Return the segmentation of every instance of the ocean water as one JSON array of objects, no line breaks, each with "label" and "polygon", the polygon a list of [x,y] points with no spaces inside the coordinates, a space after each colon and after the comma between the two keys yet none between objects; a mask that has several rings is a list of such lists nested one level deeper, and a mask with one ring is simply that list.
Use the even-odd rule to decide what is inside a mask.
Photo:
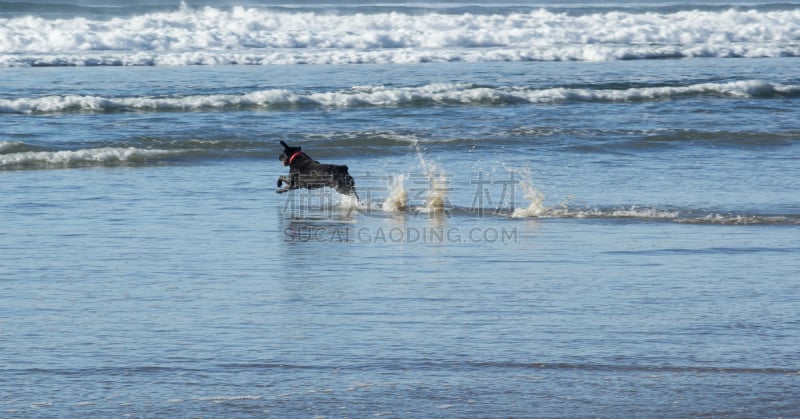
[{"label": "ocean water", "polygon": [[[682,3],[505,2],[494,6],[457,2],[387,4],[375,2],[195,2],[158,4],[111,2],[0,2],[0,417],[800,417],[800,3],[728,1]],[[275,194],[282,139],[324,163],[346,164],[355,179],[358,201],[326,189]]]}]

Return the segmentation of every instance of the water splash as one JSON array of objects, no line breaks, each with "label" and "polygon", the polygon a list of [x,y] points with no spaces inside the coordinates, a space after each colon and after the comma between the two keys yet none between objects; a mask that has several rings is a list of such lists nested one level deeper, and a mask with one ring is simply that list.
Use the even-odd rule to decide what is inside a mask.
[{"label": "water splash", "polygon": [[539,217],[546,214],[548,209],[544,204],[544,196],[534,185],[530,171],[527,169],[515,169],[507,168],[507,170],[521,178],[519,184],[525,198],[529,203],[525,208],[515,208],[511,214],[511,218]]},{"label": "water splash", "polygon": [[408,194],[404,186],[406,176],[402,174],[398,175],[393,175],[391,180],[388,186],[389,190],[389,196],[383,201],[382,208],[384,212],[389,212],[396,213],[405,212],[408,208]]},{"label": "water splash", "polygon": [[446,208],[446,204],[448,187],[447,188],[448,183],[445,172],[432,163],[430,165],[427,169],[430,181],[430,187],[426,194],[425,212],[434,214],[444,212]]},{"label": "water splash", "polygon": [[445,171],[441,169],[434,163],[425,159],[422,151],[419,146],[419,142],[415,142],[415,146],[420,165],[429,178],[429,188],[425,195],[425,206],[419,209],[420,212],[435,215],[444,213],[446,206],[448,187],[449,182]]},{"label": "water splash", "polygon": [[368,203],[364,203],[359,200],[357,196],[351,195],[338,194],[340,197],[339,201],[334,205],[334,208],[348,216],[349,216],[356,212],[368,209]]}]

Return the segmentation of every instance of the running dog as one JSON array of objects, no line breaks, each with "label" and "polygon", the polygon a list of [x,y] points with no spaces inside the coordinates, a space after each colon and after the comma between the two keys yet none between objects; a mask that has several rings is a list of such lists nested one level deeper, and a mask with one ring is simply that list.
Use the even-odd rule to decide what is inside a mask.
[{"label": "running dog", "polygon": [[290,166],[289,176],[279,176],[277,183],[279,189],[285,182],[286,186],[275,192],[282,193],[298,188],[314,189],[321,188],[326,186],[334,189],[341,194],[354,196],[358,199],[355,189],[355,182],[348,172],[348,167],[344,165],[322,164],[312,159],[298,147],[291,147],[283,141],[279,142],[285,149],[279,157],[284,166]]}]

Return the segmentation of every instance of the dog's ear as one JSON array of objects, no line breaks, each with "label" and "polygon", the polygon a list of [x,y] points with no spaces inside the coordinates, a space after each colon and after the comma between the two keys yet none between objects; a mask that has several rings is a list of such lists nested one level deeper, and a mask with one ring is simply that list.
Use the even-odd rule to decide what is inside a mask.
[{"label": "dog's ear", "polygon": [[282,140],[281,139],[280,143],[283,147],[284,145],[284,148],[289,148],[289,146]]}]

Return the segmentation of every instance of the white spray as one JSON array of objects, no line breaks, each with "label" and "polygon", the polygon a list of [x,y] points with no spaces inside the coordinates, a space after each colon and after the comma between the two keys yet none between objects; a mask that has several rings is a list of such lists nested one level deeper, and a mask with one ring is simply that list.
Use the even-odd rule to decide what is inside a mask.
[{"label": "white spray", "polygon": [[406,176],[402,174],[398,175],[393,175],[388,187],[389,187],[389,194],[383,203],[382,206],[383,211],[388,212],[406,212],[408,205],[408,195],[405,189],[404,184]]},{"label": "white spray", "polygon": [[546,214],[547,210],[543,202],[545,197],[542,194],[534,185],[530,171],[527,169],[506,169],[522,177],[519,184],[522,189],[523,195],[529,203],[527,207],[521,208],[515,208],[511,215],[514,218],[537,217]]},{"label": "white spray", "polygon": [[361,203],[355,195],[348,195],[340,194],[340,199],[338,203],[337,203],[335,207],[349,216],[355,212],[360,210],[365,209],[365,204]]},{"label": "white spray", "polygon": [[419,211],[430,214],[440,214],[446,209],[445,205],[447,197],[448,183],[446,173],[432,162],[425,160],[418,144],[415,144],[417,150],[417,154],[422,168],[426,173],[429,179],[429,188],[425,196],[425,206]]}]

